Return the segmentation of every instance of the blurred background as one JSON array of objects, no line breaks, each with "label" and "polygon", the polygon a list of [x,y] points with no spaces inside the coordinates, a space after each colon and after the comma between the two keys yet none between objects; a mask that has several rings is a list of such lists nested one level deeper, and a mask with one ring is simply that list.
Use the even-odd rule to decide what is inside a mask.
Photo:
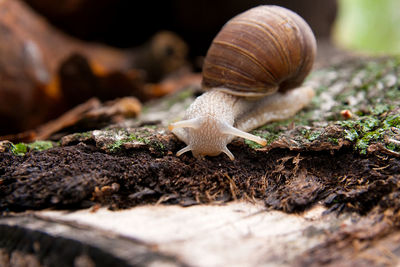
[{"label": "blurred background", "polygon": [[[349,51],[376,54],[397,54],[400,50],[400,0],[273,0],[267,1],[245,0],[208,0],[196,1],[174,0],[156,1],[102,0],[0,0],[0,131],[1,139],[20,140],[26,141],[49,137],[38,133],[41,126],[95,97],[100,103],[91,102],[84,106],[88,109],[99,108],[104,102],[123,97],[132,97],[138,102],[124,101],[124,106],[112,104],[114,115],[135,116],[140,112],[141,103],[169,94],[185,86],[199,84],[202,61],[213,38],[227,20],[249,8],[263,4],[272,4],[286,7],[298,13],[309,23],[318,40],[321,55],[325,57],[325,62],[329,61],[330,53],[325,53],[323,47],[336,46]],[[68,122],[52,128],[49,132],[53,133],[80,120],[84,107],[71,113]],[[80,117],[71,120],[71,115]]]},{"label": "blurred background", "polygon": [[196,57],[204,56],[211,41],[225,22],[237,14],[257,5],[270,4],[284,6],[300,14],[310,25],[317,37],[329,37],[331,30],[331,26],[335,18],[337,7],[336,0],[326,0],[322,1],[310,0],[271,0],[267,1],[253,0],[206,0],[196,1],[174,0],[153,2],[149,1],[111,0],[62,0],[58,1],[46,0],[25,0],[29,4],[51,21],[55,25],[64,31],[72,35],[85,40],[102,42],[114,46],[127,48],[140,45],[151,38],[154,34],[161,30],[169,30],[180,36],[190,46],[189,59],[195,64]]}]

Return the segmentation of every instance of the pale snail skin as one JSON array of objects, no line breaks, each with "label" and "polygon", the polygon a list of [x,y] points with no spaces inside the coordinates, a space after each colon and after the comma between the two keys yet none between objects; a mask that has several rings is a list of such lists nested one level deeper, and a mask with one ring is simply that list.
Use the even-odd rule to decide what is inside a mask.
[{"label": "pale snail skin", "polygon": [[[209,90],[195,100],[187,110],[182,121],[170,124],[169,129],[182,141],[188,145],[177,152],[177,157],[190,150],[197,159],[206,156],[215,156],[223,152],[233,161],[235,157],[226,146],[236,137],[241,137],[255,142],[263,146],[267,144],[266,140],[248,132],[272,121],[287,119],[306,106],[314,96],[314,90],[307,86],[299,87],[311,69],[316,51],[316,41],[309,26],[296,14],[284,8],[273,6],[260,6],[249,10],[237,16],[228,22],[214,40],[207,54],[203,68],[203,88]],[[248,34],[246,27],[254,27],[257,32],[255,36],[259,39],[260,31],[270,43],[264,50],[248,51],[239,46],[244,43],[248,45],[247,37],[231,38],[229,30],[235,33],[242,25],[246,30],[244,35]],[[242,53],[245,60],[232,60],[232,66],[226,57],[238,58]],[[262,62],[258,54],[271,57],[268,53],[274,54],[275,58],[269,58]],[[254,77],[247,73],[247,69],[256,73]],[[282,44],[277,40],[277,36],[282,39]],[[263,21],[265,15],[270,16]],[[294,46],[288,48],[288,44]]]}]

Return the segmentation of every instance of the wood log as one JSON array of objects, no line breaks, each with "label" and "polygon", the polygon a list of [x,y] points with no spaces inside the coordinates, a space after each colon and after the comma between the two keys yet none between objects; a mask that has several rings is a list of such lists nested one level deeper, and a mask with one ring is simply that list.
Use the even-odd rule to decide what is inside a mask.
[{"label": "wood log", "polygon": [[[73,266],[83,258],[95,266],[110,266],[114,264],[121,266],[147,266],[153,264],[170,264],[166,266],[256,266],[262,264],[290,265],[297,256],[321,242],[321,237],[326,233],[321,229],[328,229],[345,219],[333,219],[334,215],[321,217],[324,208],[318,207],[301,216],[274,211],[266,211],[262,203],[234,202],[226,205],[195,206],[186,208],[175,206],[146,206],[120,211],[110,211],[103,208],[68,212],[62,211],[47,211],[10,215],[0,218],[0,249],[3,259],[11,259],[16,254],[35,259],[39,265],[62,266]],[[302,234],[306,231],[311,234]]]},{"label": "wood log", "polygon": [[144,206],[118,211],[112,211],[102,208],[97,208],[75,211],[48,210],[6,215],[0,218],[0,266],[117,266],[241,266],[320,266],[330,262],[337,266],[395,266],[399,259],[398,242],[400,231],[387,231],[391,228],[387,223],[358,215],[346,213],[339,216],[318,205],[309,211],[299,214],[288,214],[283,212],[267,210],[261,202],[252,203],[239,201],[221,205],[208,205],[187,207],[171,206]]},{"label": "wood log", "polygon": [[95,45],[87,45],[65,35],[48,25],[44,19],[36,15],[19,0],[6,0],[0,2],[0,95],[0,111],[1,133],[16,131],[32,128],[47,119],[59,114],[64,110],[60,88],[50,85],[56,77],[57,70],[61,62],[73,52],[78,51],[96,60],[104,69],[127,68],[129,61],[122,53],[107,47]]},{"label": "wood log", "polygon": [[150,79],[161,79],[165,75],[185,65],[186,45],[180,38],[171,33],[162,33],[156,36],[146,44],[136,50],[121,50],[98,44],[80,41],[64,34],[47,23],[44,18],[36,14],[23,2],[19,0],[2,0],[0,6],[0,134],[8,134],[30,129],[60,114],[75,105],[81,103],[94,96],[104,100],[131,95],[136,96],[143,100],[152,98],[151,92],[147,94],[145,84]]},{"label": "wood log", "polygon": [[154,264],[165,264],[169,266],[184,266],[179,260],[164,253],[160,253],[151,244],[147,244],[136,239],[127,237],[119,234],[74,223],[65,223],[38,218],[34,216],[28,215],[26,216],[9,216],[0,218],[0,266],[24,267],[25,266],[79,266],[83,267],[88,266],[121,266],[125,267],[132,266],[148,266]]}]

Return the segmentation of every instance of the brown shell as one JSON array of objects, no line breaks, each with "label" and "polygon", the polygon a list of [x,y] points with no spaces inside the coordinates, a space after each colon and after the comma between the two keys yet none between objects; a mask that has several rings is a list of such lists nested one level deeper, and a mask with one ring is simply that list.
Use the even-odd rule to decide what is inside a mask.
[{"label": "brown shell", "polygon": [[213,41],[207,53],[203,68],[203,85],[204,89],[213,88],[225,88],[231,90],[233,94],[243,95],[250,94],[270,94],[280,90],[287,90],[299,86],[311,70],[316,52],[316,40],[308,24],[297,14],[285,8],[277,6],[258,6],[238,15],[226,23]]}]

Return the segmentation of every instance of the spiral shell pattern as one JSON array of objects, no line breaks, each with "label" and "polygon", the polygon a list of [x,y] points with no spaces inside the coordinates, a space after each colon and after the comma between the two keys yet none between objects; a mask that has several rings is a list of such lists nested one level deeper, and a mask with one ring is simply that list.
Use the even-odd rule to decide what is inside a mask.
[{"label": "spiral shell pattern", "polygon": [[204,89],[213,88],[223,88],[236,95],[267,95],[278,91],[284,91],[299,86],[311,70],[316,52],[316,41],[312,31],[307,23],[297,14],[285,8],[277,6],[258,6],[236,16],[226,23],[214,39],[207,53],[203,67],[203,85]]}]

